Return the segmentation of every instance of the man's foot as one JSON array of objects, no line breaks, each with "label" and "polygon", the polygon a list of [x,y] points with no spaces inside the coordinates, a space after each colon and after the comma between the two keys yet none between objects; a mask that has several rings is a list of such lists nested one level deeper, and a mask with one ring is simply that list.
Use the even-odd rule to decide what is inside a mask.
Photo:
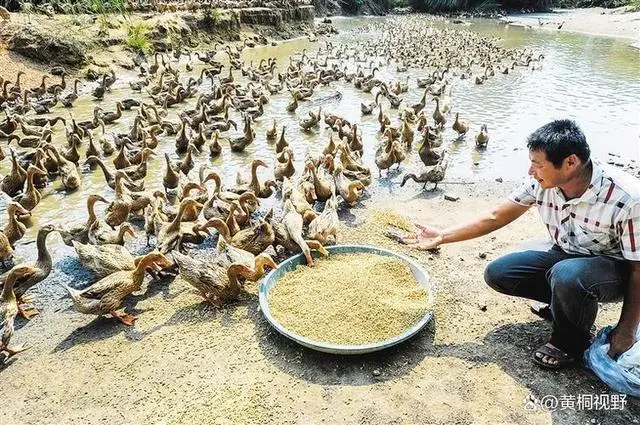
[{"label": "man's foot", "polygon": [[551,369],[561,369],[572,365],[575,363],[575,359],[568,354],[559,349],[550,343],[548,343],[538,348],[534,354],[534,362],[543,367]]},{"label": "man's foot", "polygon": [[530,305],[531,312],[540,317],[551,322],[553,318],[551,310],[550,305],[542,302],[537,301],[533,301]]}]

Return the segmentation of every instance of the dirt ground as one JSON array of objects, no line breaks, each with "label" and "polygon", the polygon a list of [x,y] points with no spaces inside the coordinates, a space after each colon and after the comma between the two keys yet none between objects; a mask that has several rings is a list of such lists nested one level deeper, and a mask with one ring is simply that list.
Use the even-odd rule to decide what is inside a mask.
[{"label": "dirt ground", "polygon": [[[107,317],[97,318],[76,313],[57,282],[63,281],[78,286],[86,284],[75,257],[56,251],[56,266],[49,279],[36,289],[41,314],[29,322],[19,320],[14,343],[27,342],[32,348],[13,359],[2,371],[3,424],[137,424],[150,423],[173,424],[309,424],[330,423],[375,424],[638,424],[640,403],[630,400],[623,411],[561,410],[550,412],[532,408],[545,396],[559,397],[611,393],[591,372],[580,368],[557,372],[541,370],[531,362],[532,351],[547,340],[550,325],[529,313],[527,301],[502,296],[483,283],[483,269],[489,261],[530,241],[544,239],[545,233],[534,210],[507,228],[477,240],[445,246],[439,254],[413,252],[379,235],[365,233],[373,211],[387,207],[412,219],[441,227],[464,220],[500,201],[514,183],[480,183],[445,187],[462,197],[455,203],[443,199],[443,192],[422,192],[417,185],[390,201],[386,189],[375,194],[361,206],[342,213],[345,224],[340,242],[365,242],[390,248],[412,256],[427,270],[437,288],[435,319],[416,337],[397,347],[370,355],[346,357],[317,353],[292,343],[274,331],[259,312],[255,284],[241,301],[218,311],[204,303],[183,281],[154,281],[125,301],[125,310],[139,317],[130,329]],[[616,322],[620,305],[606,305],[598,316],[598,327]]]}]

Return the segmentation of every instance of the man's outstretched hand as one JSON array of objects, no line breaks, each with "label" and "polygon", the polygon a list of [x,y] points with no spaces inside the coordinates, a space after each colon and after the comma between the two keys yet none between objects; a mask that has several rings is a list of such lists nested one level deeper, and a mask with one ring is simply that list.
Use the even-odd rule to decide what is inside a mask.
[{"label": "man's outstretched hand", "polygon": [[442,243],[443,239],[442,232],[434,228],[428,227],[415,223],[413,224],[418,228],[418,232],[411,234],[409,234],[402,239],[402,242],[415,249],[422,250],[429,250],[437,248]]}]

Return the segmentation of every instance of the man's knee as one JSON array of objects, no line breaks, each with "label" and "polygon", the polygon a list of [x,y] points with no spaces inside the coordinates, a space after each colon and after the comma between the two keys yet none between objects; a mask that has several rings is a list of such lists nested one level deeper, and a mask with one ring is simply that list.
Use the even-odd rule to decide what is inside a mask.
[{"label": "man's knee", "polygon": [[504,284],[506,279],[505,268],[501,263],[500,258],[498,258],[488,264],[484,271],[484,279],[487,284],[493,289],[499,292],[505,292]]},{"label": "man's knee", "polygon": [[582,284],[582,278],[585,274],[590,272],[586,267],[586,263],[582,261],[576,261],[572,259],[557,262],[547,273],[547,279],[552,289],[553,293],[557,296],[581,294],[588,292]]}]

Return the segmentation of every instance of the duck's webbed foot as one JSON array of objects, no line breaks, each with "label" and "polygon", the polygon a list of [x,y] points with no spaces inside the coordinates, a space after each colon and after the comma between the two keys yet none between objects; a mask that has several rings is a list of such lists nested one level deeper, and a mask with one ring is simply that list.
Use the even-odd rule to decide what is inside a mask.
[{"label": "duck's webbed foot", "polygon": [[18,305],[18,313],[24,318],[28,320],[29,320],[34,316],[39,314],[39,311],[33,305],[29,303],[19,302]]},{"label": "duck's webbed foot", "polygon": [[29,349],[31,347],[26,347],[25,344],[20,344],[20,345],[12,347],[6,347],[0,351],[6,353],[6,357],[5,357],[4,361],[5,365],[10,359],[12,357],[15,355],[25,351]]},{"label": "duck's webbed foot", "polygon": [[119,314],[115,311],[110,311],[109,314],[113,317],[115,318],[123,324],[127,326],[132,326],[134,322],[137,318],[135,316],[128,314],[121,315]]}]

